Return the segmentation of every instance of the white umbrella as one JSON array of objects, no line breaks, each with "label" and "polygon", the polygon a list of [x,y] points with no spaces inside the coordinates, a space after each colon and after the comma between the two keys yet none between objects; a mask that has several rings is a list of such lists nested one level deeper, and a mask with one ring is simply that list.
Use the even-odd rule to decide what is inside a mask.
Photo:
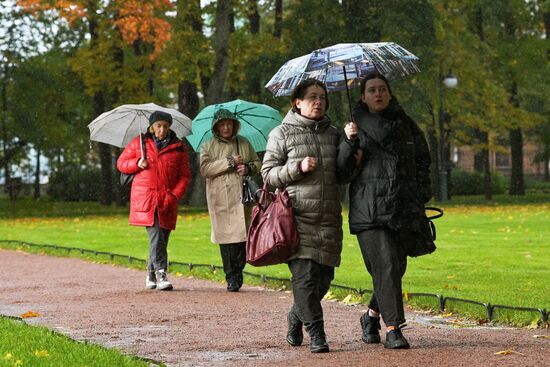
[{"label": "white umbrella", "polygon": [[149,115],[155,111],[160,111],[168,113],[172,116],[173,120],[171,128],[180,139],[191,134],[191,119],[174,109],[163,107],[150,102],[146,104],[128,104],[119,106],[112,110],[102,114],[92,121],[88,126],[90,133],[90,140],[100,142],[119,147],[124,147],[135,137],[141,133],[145,133],[149,125]]}]

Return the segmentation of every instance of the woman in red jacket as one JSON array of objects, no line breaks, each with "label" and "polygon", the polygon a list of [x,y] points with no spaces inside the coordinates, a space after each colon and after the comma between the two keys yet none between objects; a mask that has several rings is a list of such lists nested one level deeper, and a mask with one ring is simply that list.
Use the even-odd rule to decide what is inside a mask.
[{"label": "woman in red jacket", "polygon": [[178,202],[183,196],[191,180],[191,176],[188,163],[188,155],[182,143],[170,128],[172,121],[172,115],[160,111],[155,111],[150,115],[149,120],[150,125],[148,131],[144,136],[144,143],[146,151],[146,158],[142,158],[140,136],[133,139],[124,150],[117,161],[117,167],[121,173],[135,174],[131,188],[129,221],[131,225],[146,226],[149,238],[149,258],[147,272],[146,285],[147,289],[172,290],[172,285],[168,280],[166,274],[168,263],[167,248],[170,231],[175,229],[177,217]]}]

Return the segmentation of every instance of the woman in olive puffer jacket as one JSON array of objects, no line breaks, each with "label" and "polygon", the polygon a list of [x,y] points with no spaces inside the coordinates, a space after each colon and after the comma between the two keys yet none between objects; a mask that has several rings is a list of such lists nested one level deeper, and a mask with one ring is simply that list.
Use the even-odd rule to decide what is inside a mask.
[{"label": "woman in olive puffer jacket", "polygon": [[300,240],[298,251],[289,259],[288,264],[292,277],[294,303],[288,315],[288,327],[287,342],[294,346],[301,345],[303,338],[302,326],[306,328],[311,337],[311,352],[329,352],[325,337],[321,300],[328,290],[334,275],[334,267],[339,266],[342,246],[342,225],[341,210],[337,182],[336,163],[337,149],[340,135],[325,113],[328,106],[326,86],[318,80],[310,79],[298,84],[291,97],[293,107],[284,118],[282,124],[271,132],[268,141],[261,171],[264,181],[273,186],[287,189],[292,202]]}]

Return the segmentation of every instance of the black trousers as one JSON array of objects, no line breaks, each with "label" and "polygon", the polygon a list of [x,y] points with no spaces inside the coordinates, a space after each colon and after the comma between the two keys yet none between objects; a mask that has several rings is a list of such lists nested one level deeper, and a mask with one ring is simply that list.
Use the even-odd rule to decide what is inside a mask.
[{"label": "black trousers", "polygon": [[223,268],[226,275],[226,279],[228,283],[235,281],[241,286],[243,282],[243,276],[242,272],[246,264],[246,249],[245,242],[239,242],[241,243],[224,244],[220,244],[220,250],[223,264]]},{"label": "black trousers", "polygon": [[329,266],[321,265],[309,259],[297,259],[287,262],[292,275],[291,281],[293,290],[294,302],[290,312],[293,313],[306,325],[323,320],[323,313],[321,301],[330,288],[330,284],[334,277],[334,268]]},{"label": "black trousers", "polygon": [[406,249],[399,244],[397,232],[388,229],[380,228],[360,232],[357,236],[366,267],[373,280],[374,291],[368,307],[374,311],[380,312],[384,321],[387,326],[399,326],[405,322],[404,311],[402,296],[402,278],[406,270],[407,260]]},{"label": "black trousers", "polygon": [[163,269],[166,271],[168,270],[168,260],[167,249],[169,237],[171,231],[160,227],[157,210],[155,211],[154,220],[154,225],[146,227],[149,239],[149,252],[148,271],[151,272],[157,271]]}]

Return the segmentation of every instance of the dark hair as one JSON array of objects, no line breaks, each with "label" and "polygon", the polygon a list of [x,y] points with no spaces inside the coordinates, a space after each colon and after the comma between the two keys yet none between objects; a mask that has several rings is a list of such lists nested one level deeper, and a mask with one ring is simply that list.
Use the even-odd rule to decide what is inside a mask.
[{"label": "dark hair", "polygon": [[296,100],[298,99],[303,100],[306,94],[307,89],[311,86],[316,85],[320,87],[325,91],[326,97],[326,101],[325,112],[329,107],[328,92],[325,84],[317,79],[309,78],[299,83],[294,89],[291,95],[291,104],[294,111],[300,111],[296,106]]},{"label": "dark hair", "polygon": [[377,71],[375,71],[368,73],[361,81],[360,85],[360,89],[361,95],[363,95],[365,91],[367,81],[373,79],[379,79],[384,81],[388,89],[390,96],[394,97],[392,92],[391,87],[386,77]]}]

